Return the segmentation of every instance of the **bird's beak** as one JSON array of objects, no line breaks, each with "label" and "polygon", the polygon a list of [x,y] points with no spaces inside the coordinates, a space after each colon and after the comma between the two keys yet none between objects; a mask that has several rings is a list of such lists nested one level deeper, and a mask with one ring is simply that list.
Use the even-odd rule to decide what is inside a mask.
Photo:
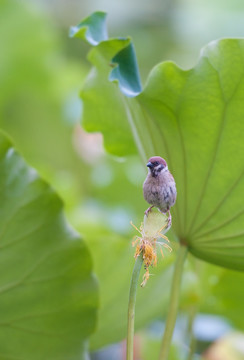
[{"label": "bird's beak", "polygon": [[153,164],[150,162],[148,162],[147,165],[147,167],[151,169],[152,167],[153,169]]}]

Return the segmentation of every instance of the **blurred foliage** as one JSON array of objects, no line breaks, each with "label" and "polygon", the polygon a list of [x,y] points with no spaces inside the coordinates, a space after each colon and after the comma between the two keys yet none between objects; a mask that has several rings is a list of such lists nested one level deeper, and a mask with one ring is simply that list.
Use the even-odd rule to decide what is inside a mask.
[{"label": "blurred foliage", "polygon": [[[82,78],[83,68],[74,63],[67,63],[60,51],[60,41],[56,29],[52,27],[51,22],[39,15],[25,4],[17,1],[7,1],[1,3],[1,19],[0,26],[1,30],[0,41],[5,51],[1,53],[1,66],[0,70],[1,84],[0,117],[0,126],[13,137],[16,146],[23,154],[28,161],[49,178],[56,172],[66,173],[71,172],[82,178],[85,166],[74,151],[72,144],[73,123],[77,121],[77,114],[72,115],[72,108],[76,103],[76,97],[75,90]],[[73,175],[73,181],[77,181]]]},{"label": "blurred foliage", "polygon": [[241,314],[243,313],[243,294],[240,288],[240,284],[244,282],[244,277],[243,273],[228,270],[211,265],[207,265],[203,264],[199,264],[199,280],[201,284],[200,310],[205,313],[217,314],[228,319],[233,326],[242,331],[244,331],[244,318]]},{"label": "blurred foliage", "polygon": [[[1,30],[0,38],[5,50],[1,55],[6,61],[1,61],[0,74],[2,80],[1,84],[0,117],[0,126],[11,135],[17,148],[31,164],[36,167],[46,179],[53,184],[65,201],[66,205],[71,210],[79,206],[82,198],[84,203],[92,198],[104,206],[127,206],[132,213],[135,207],[138,211],[144,202],[141,198],[138,186],[144,175],[142,165],[137,163],[137,159],[131,159],[125,163],[117,163],[116,159],[106,157],[97,145],[99,139],[90,137],[80,130],[78,123],[81,112],[78,92],[86,67],[73,60],[67,59],[62,51],[61,40],[57,28],[34,8],[12,0],[1,3],[1,15],[3,20],[0,24]],[[128,190],[123,194],[117,191],[126,181]],[[8,24],[8,32],[3,31]],[[24,44],[25,49],[21,48],[20,44]],[[98,152],[93,155],[96,147]]]},{"label": "blurred foliage", "polygon": [[[158,332],[157,333],[157,329],[147,329],[147,330],[140,333],[139,343],[141,343],[141,356],[142,360],[146,360],[157,359],[160,350],[161,344],[161,339]],[[183,342],[178,340],[176,341],[173,340],[169,355],[168,360],[177,360],[181,359],[186,358],[188,349],[187,348],[187,347]],[[196,359],[199,360],[204,360],[200,356]]]},{"label": "blurred foliage", "polygon": [[[15,153],[11,145],[1,134],[1,257],[0,261],[1,271],[1,358],[44,359],[85,359],[87,337],[94,331],[96,319],[97,299],[97,285],[92,273],[92,264],[90,254],[80,237],[69,227],[62,214],[62,202],[44,181],[40,179],[32,168],[28,167],[19,155]],[[59,44],[54,31],[47,21],[23,4],[16,1],[3,1],[0,6],[1,47],[2,45],[0,74],[1,78],[0,127],[6,130],[14,139],[15,144],[29,162],[52,179],[55,172],[75,171],[79,166],[80,178],[84,169],[73,149],[71,140],[72,128],[70,124],[65,122],[62,113],[65,109],[64,102],[77,80],[75,68],[62,62],[57,51]]]},{"label": "blurred foliage", "polygon": [[[0,41],[2,49],[0,56],[1,95],[0,102],[0,126],[12,137],[16,147],[28,162],[38,170],[62,196],[69,219],[84,236],[94,261],[94,268],[100,284],[100,306],[97,330],[91,338],[91,349],[96,348],[124,338],[126,325],[126,311],[130,277],[134,259],[130,241],[135,233],[128,223],[132,219],[137,226],[147,205],[142,197],[141,185],[145,176],[145,164],[135,155],[122,160],[104,153],[101,138],[84,132],[78,124],[82,111],[84,111],[83,125],[89,130],[95,130],[94,124],[87,120],[87,107],[79,102],[78,93],[88,67],[87,60],[81,57],[88,47],[80,44],[79,40],[68,40],[68,30],[62,20],[72,17],[71,3],[64,2],[49,2],[48,7],[55,7],[52,15],[42,12],[36,5],[42,2],[3,0],[0,5]],[[223,9],[234,8],[229,2],[221,3],[221,11],[214,1],[217,11],[213,15],[214,23],[217,24],[214,35],[209,33],[207,11],[200,11],[202,22],[196,12],[197,4],[190,1],[184,3],[180,1],[166,6],[163,12],[154,3],[150,5],[156,16],[144,16],[135,11],[131,21],[126,18],[126,23],[120,22],[122,14],[114,18],[113,31],[121,35],[133,34],[144,79],[149,70],[156,62],[169,57],[188,67],[195,59],[201,45],[210,37],[223,36],[219,29]],[[225,316],[236,327],[243,331],[243,295],[239,287],[243,282],[243,274],[214,266],[191,258],[186,265],[181,304],[181,312],[188,314],[194,306],[204,312]],[[116,84],[107,82],[107,76],[111,70],[110,59],[100,59],[100,66],[106,68],[104,73],[90,73],[90,83],[86,82],[82,92],[94,107],[90,116],[106,128],[108,119],[112,129],[118,133],[111,150],[118,150],[121,128],[126,142],[119,147],[125,152],[136,153],[130,132],[130,126],[123,121],[134,108],[134,120],[137,126],[143,116],[138,107],[130,101],[126,102],[126,114],[123,99]],[[136,314],[137,329],[166,314],[172,267],[173,256],[160,261],[145,289],[138,289],[138,306]],[[221,63],[217,73],[207,65],[209,57],[207,61],[188,74],[197,73],[200,79],[191,88],[194,97],[201,96],[201,85],[205,84],[202,100],[213,90],[217,95],[218,77],[227,73]],[[195,160],[191,168],[197,169],[196,181],[204,181],[203,175],[198,171],[207,169],[202,162],[202,153],[193,147]],[[184,78],[188,73],[184,73],[170,63],[163,71],[158,67],[154,73]],[[182,154],[175,139],[170,141],[175,154],[170,166],[179,179],[182,166],[172,162]],[[156,128],[140,128],[138,133],[147,152],[154,151],[147,134]],[[97,100],[104,102],[102,114],[96,106],[91,94],[97,77],[101,80]],[[211,124],[208,120],[202,122],[202,135],[209,148],[211,141]],[[212,180],[218,189],[212,189],[209,196],[214,193],[216,197],[223,191],[224,183]],[[154,95],[149,86],[146,97],[141,97],[143,103],[151,110],[150,97]],[[233,131],[227,131],[233,141],[239,144],[240,127]],[[84,322],[71,323],[80,335],[88,317],[84,316]],[[241,151],[235,150],[233,166],[241,166]],[[173,84],[171,89],[164,89],[163,97],[168,100],[175,90]],[[99,48],[91,53],[90,58],[96,65],[99,57]],[[224,252],[235,243],[228,239],[221,245]],[[232,64],[233,80],[241,74],[238,67]],[[206,113],[204,100],[200,112],[212,117],[211,109]],[[83,255],[89,259],[88,251],[83,251],[80,267],[85,265]],[[176,251],[176,239],[172,231],[169,236]],[[231,35],[241,35],[234,30],[239,26],[237,20]],[[229,216],[234,215],[232,205],[227,208]],[[62,279],[69,291],[71,284],[66,279]],[[94,324],[88,321],[88,327],[86,337]],[[154,116],[165,117],[165,109]],[[228,139],[226,143],[227,156],[231,143]],[[177,215],[173,214],[173,224],[177,225]],[[191,139],[197,143],[199,139],[191,134]],[[73,11],[73,18],[83,13]],[[210,218],[209,225],[214,224],[216,219]],[[108,134],[112,141],[115,134]],[[161,152],[161,137],[157,134],[159,140]],[[204,211],[209,203],[207,197]],[[187,114],[187,118],[192,119],[192,114]],[[90,6],[79,2],[80,6]],[[244,5],[239,1],[238,8]],[[221,101],[218,94],[215,100]],[[149,79],[154,80],[153,73]],[[106,93],[109,100],[103,97]],[[193,201],[198,198],[192,195]],[[203,246],[199,243],[200,252]]]},{"label": "blurred foliage", "polygon": [[15,152],[10,141],[0,132],[0,198],[1,202],[0,215],[0,235],[1,241],[0,264],[0,302],[1,312],[0,335],[1,340],[0,351],[2,359],[13,358],[30,359],[81,359],[85,359],[86,339],[94,331],[97,305],[97,284],[91,272],[92,268],[91,257],[83,241],[68,225],[62,213],[62,202],[48,185],[38,177],[37,173],[31,168],[27,166],[20,156]]}]

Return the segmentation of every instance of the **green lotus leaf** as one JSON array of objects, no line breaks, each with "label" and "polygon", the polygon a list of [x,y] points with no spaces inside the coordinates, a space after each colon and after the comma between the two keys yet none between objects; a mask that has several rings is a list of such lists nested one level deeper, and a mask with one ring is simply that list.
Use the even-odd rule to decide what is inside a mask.
[{"label": "green lotus leaf", "polygon": [[244,91],[244,65],[243,61],[244,51],[244,39],[226,39],[210,43],[202,52],[200,60],[194,69],[187,71],[180,70],[174,63],[168,62],[160,64],[154,68],[149,77],[147,85],[138,98],[141,105],[160,132],[162,140],[158,151],[167,159],[170,168],[175,177],[178,190],[178,197],[174,212],[174,229],[180,241],[187,243],[189,249],[195,256],[212,263],[239,270],[244,270],[244,210],[242,202],[242,196],[244,189],[244,138],[244,125],[243,121],[244,111],[243,101]]},{"label": "green lotus leaf", "polygon": [[[116,53],[113,58],[109,59],[113,68],[110,75],[110,81],[118,81],[121,92],[130,97],[133,97],[137,95],[141,92],[141,88],[140,77],[134,47],[129,38],[120,38],[108,40],[106,25],[106,13],[102,12],[95,12],[86,18],[77,26],[71,27],[70,32],[70,37],[77,37],[85,40],[91,44],[96,46],[103,42],[104,42],[109,55],[109,48],[113,47],[113,43],[119,42],[123,45],[124,42],[129,43],[122,47],[122,49]],[[104,55],[101,51],[100,56]]]},{"label": "green lotus leaf", "polygon": [[92,45],[96,45],[100,42],[108,39],[106,24],[106,13],[99,11],[98,12],[94,12],[91,16],[89,16],[82,21],[76,26],[71,27],[70,30],[70,37],[74,37],[81,38],[85,40]]},{"label": "green lotus leaf", "polygon": [[[88,55],[89,61],[94,65],[84,85],[80,94],[83,104],[83,119],[82,124],[85,130],[91,132],[95,132],[99,131],[103,133],[105,140],[104,144],[107,151],[115,155],[121,156],[126,152],[131,154],[136,153],[136,149],[131,132],[131,125],[127,119],[128,110],[125,106],[124,99],[122,93],[131,97],[136,96],[141,90],[141,85],[136,56],[133,45],[130,38],[120,38],[108,39],[104,38],[92,48]],[[89,31],[96,34],[96,29],[102,25],[105,29],[105,18],[104,13],[95,13],[85,19],[85,25],[81,21],[80,30],[82,33],[82,39],[88,32],[87,27],[89,22]],[[75,37],[74,32],[71,29],[71,35]]]},{"label": "green lotus leaf", "polygon": [[90,254],[80,236],[67,224],[62,211],[62,202],[52,189],[39,177],[35,170],[29,167],[15,150],[8,139],[0,132],[0,283],[0,355],[1,359],[39,360],[44,359],[67,360],[84,359],[87,339],[94,330],[96,320],[97,298],[97,285],[92,273],[92,266]]},{"label": "green lotus leaf", "polygon": [[112,70],[110,74],[109,81],[118,81],[119,86],[122,93],[129,97],[133,97],[137,95],[141,92],[141,88],[140,77],[137,64],[133,43],[130,42],[127,47],[126,47],[119,52],[113,57],[112,62],[116,66]]}]

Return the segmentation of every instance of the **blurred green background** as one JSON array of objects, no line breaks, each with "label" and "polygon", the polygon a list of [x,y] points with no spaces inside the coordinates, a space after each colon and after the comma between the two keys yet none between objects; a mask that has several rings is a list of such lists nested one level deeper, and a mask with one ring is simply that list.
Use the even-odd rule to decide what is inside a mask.
[{"label": "blurred green background", "polygon": [[[80,121],[82,114],[82,106],[79,96],[79,89],[91,66],[85,58],[89,47],[77,39],[68,39],[68,29],[96,9],[108,12],[108,25],[110,36],[132,36],[135,46],[143,84],[152,67],[159,62],[170,59],[185,69],[192,67],[197,61],[202,46],[214,39],[224,37],[241,37],[244,32],[243,20],[244,6],[243,1],[192,1],[188,0],[166,1],[123,1],[115,2],[107,0],[95,1],[82,1],[74,0],[66,1],[48,0],[24,1],[2,0],[1,5],[0,20],[1,32],[0,36],[2,49],[0,66],[1,84],[0,115],[1,127],[12,136],[17,147],[30,164],[37,168],[53,185],[65,201],[66,207],[75,220],[77,214],[78,222],[85,216],[87,221],[101,221],[113,225],[113,218],[118,214],[121,224],[117,224],[118,230],[124,231],[129,219],[134,218],[146,207],[141,195],[141,185],[146,171],[136,159],[114,159],[103,153],[102,138],[99,134],[87,134],[81,130]],[[116,189],[123,185],[126,190],[122,193]],[[80,211],[85,208],[85,212],[80,217]]]},{"label": "blurred green background", "polygon": [[[89,46],[76,39],[68,39],[69,26],[77,24],[80,20],[94,11],[99,10],[108,12],[108,24],[110,36],[132,36],[138,59],[142,80],[144,84],[151,68],[159,62],[170,59],[185,69],[192,67],[197,61],[201,47],[213,39],[225,37],[242,37],[244,33],[244,2],[240,0],[176,0],[172,1],[146,0],[123,1],[101,0],[80,1],[76,0],[38,0],[26,1],[2,0],[0,4],[0,42],[1,46],[0,59],[0,121],[1,127],[12,137],[16,147],[28,162],[40,172],[43,178],[49,181],[64,201],[66,213],[70,221],[84,236],[93,252],[97,250],[92,239],[105,241],[112,233],[129,243],[133,232],[129,224],[130,220],[138,224],[147,205],[142,196],[142,185],[145,175],[145,170],[137,157],[117,159],[105,154],[101,134],[88,134],[81,128],[82,104],[79,98],[79,90],[90,68],[86,56]],[[145,346],[151,347],[153,342],[157,342],[151,332],[139,335]],[[232,272],[220,270],[210,265],[206,272],[220,273],[224,277]],[[230,319],[237,318],[234,326],[238,329],[243,329],[243,322],[235,312]],[[216,299],[210,291],[206,301],[206,309]],[[228,357],[220,359],[242,359],[232,354]],[[216,359],[211,354],[205,359]],[[95,262],[95,272],[98,267]]]}]

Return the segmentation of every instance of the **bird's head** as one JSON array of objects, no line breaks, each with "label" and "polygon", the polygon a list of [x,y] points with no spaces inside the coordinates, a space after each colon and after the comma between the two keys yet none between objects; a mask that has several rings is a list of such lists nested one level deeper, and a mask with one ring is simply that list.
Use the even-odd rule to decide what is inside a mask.
[{"label": "bird's head", "polygon": [[160,173],[164,172],[168,170],[168,167],[166,161],[162,158],[158,156],[153,156],[155,157],[151,157],[148,161],[147,166],[153,177],[155,177]]}]

